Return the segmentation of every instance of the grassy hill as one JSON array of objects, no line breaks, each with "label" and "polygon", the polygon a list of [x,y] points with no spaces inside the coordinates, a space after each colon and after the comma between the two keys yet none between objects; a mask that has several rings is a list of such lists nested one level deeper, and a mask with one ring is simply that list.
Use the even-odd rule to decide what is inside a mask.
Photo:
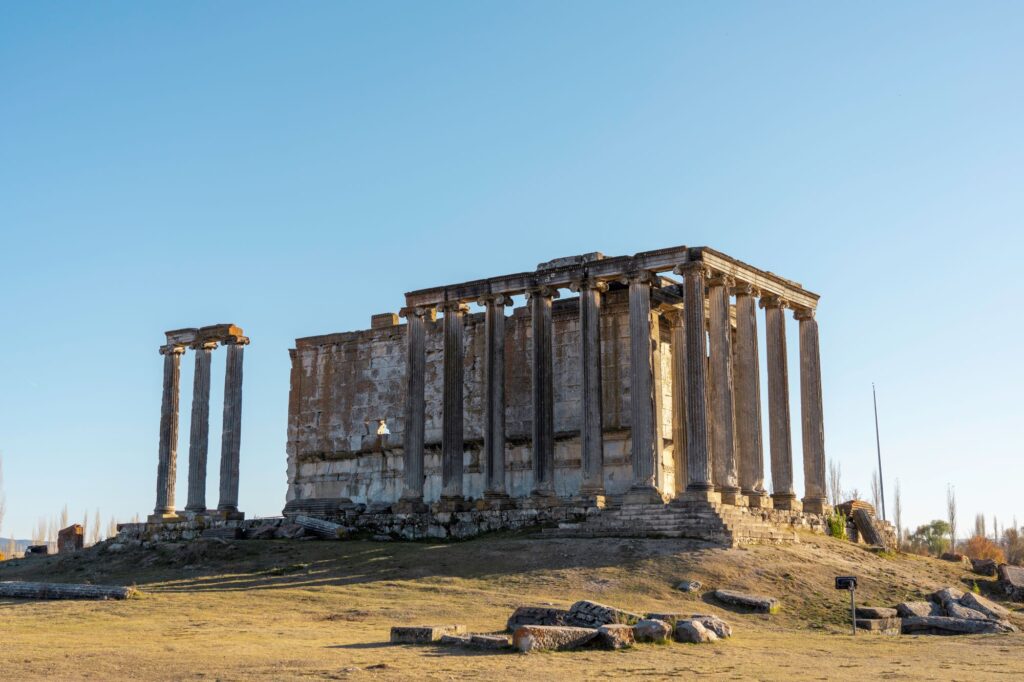
[{"label": "grassy hill", "polygon": [[[0,564],[0,579],[137,584],[145,595],[129,602],[80,603],[0,601],[5,651],[22,677],[143,677],[149,679],[213,678],[230,679],[321,677],[340,679],[592,679],[603,675],[658,678],[707,672],[731,678],[796,679],[931,678],[955,674],[975,678],[1024,676],[1024,635],[955,637],[849,637],[847,593],[833,590],[833,576],[850,573],[860,577],[859,603],[879,606],[917,598],[946,585],[990,587],[989,580],[968,573],[959,565],[913,556],[879,556],[846,542],[806,534],[796,546],[735,549],[699,548],[670,540],[588,539],[540,539],[517,535],[497,535],[455,544],[289,541],[199,542],[111,553],[93,550],[70,556],[27,559]],[[469,653],[434,647],[394,647],[387,644],[390,625],[461,622],[478,632],[501,631],[510,612],[520,604],[568,605],[584,597],[634,610],[717,613],[734,625],[734,638],[714,645],[641,646],[621,652],[586,651],[534,655]],[[778,596],[783,611],[773,616],[737,613],[717,603],[708,593],[719,586]],[[705,592],[682,594],[673,587],[683,577],[703,581]],[[1016,623],[1024,627],[1024,613],[1017,604]]]}]

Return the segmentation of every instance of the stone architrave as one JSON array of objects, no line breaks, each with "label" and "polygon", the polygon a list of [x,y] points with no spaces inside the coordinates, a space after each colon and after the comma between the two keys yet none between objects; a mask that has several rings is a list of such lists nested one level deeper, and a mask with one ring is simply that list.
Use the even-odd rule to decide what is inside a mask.
[{"label": "stone architrave", "polygon": [[685,496],[691,499],[714,501],[719,499],[714,490],[708,439],[706,375],[707,367],[707,346],[705,326],[705,284],[706,268],[697,262],[676,268],[676,273],[684,276],[685,349],[686,357],[686,397],[687,473],[688,479]]},{"label": "stone architrave", "polygon": [[451,502],[463,501],[464,446],[464,318],[469,306],[460,302],[451,302],[444,306],[443,330],[444,368],[442,428],[442,499]]},{"label": "stone architrave", "polygon": [[750,507],[763,507],[767,505],[767,494],[764,488],[764,477],[760,377],[755,296],[759,295],[758,291],[748,284],[741,284],[733,289],[736,299],[736,363],[734,375],[734,396],[736,427],[736,442],[740,487]]},{"label": "stone architrave", "polygon": [[817,322],[812,309],[799,309],[794,312],[795,319],[799,321],[799,339],[802,436],[804,466],[805,492],[803,500],[803,511],[811,513],[825,513],[827,505],[826,494],[826,474],[819,342]]},{"label": "stone architrave", "polygon": [[504,308],[512,304],[510,296],[498,294],[481,300],[479,304],[485,307],[485,381],[484,454],[486,463],[485,472],[486,478],[485,497],[489,499],[504,499],[508,497],[505,482],[506,421],[505,416],[505,319]]},{"label": "stone architrave", "polygon": [[680,497],[687,486],[686,427],[686,379],[685,316],[684,311],[676,309],[667,314],[671,332],[672,362],[672,434],[675,494]]},{"label": "stone architrave", "polygon": [[154,511],[149,520],[157,522],[177,518],[175,511],[175,490],[180,390],[180,360],[185,351],[185,345],[170,343],[159,349],[164,358],[163,392],[162,396],[158,461],[156,500]]},{"label": "stone architrave", "polygon": [[193,346],[195,353],[195,364],[190,433],[188,483],[188,498],[185,510],[192,513],[201,513],[207,511],[206,496],[209,424],[209,403],[211,379],[211,353],[218,345],[216,341],[199,339]]},{"label": "stone architrave", "polygon": [[221,340],[227,351],[225,377],[220,470],[220,495],[217,511],[226,518],[239,518],[241,514],[238,509],[240,450],[244,346],[249,344],[249,338],[241,335],[229,335]]},{"label": "stone architrave", "polygon": [[434,308],[404,308],[400,314],[406,318],[407,348],[405,408],[405,423],[403,435],[404,451],[404,485],[400,504],[412,512],[423,511],[425,418],[425,320],[434,321],[436,315]]},{"label": "stone architrave", "polygon": [[773,490],[773,505],[776,509],[799,510],[799,503],[794,492],[787,360],[787,351],[784,309],[787,305],[785,301],[776,296],[761,297],[760,306],[765,309],[768,387],[770,450]]},{"label": "stone architrave", "polygon": [[582,394],[581,419],[581,450],[583,477],[580,493],[584,497],[602,504],[604,494],[602,388],[600,315],[602,295],[608,288],[606,283],[593,280],[583,280],[572,285],[572,290],[579,293],[581,380]]},{"label": "stone architrave", "polygon": [[724,276],[715,276],[708,281],[709,313],[709,326],[711,383],[710,398],[712,451],[714,455],[713,470],[716,487],[721,489],[723,503],[736,505],[745,501],[740,494],[734,436],[732,339],[730,320],[729,293],[733,280]]},{"label": "stone architrave", "polygon": [[660,477],[660,448],[657,442],[657,430],[655,421],[654,362],[651,333],[651,290],[657,276],[647,270],[626,275],[623,280],[629,287],[630,379],[631,405],[631,428],[633,483],[623,501],[627,503],[658,503],[664,501],[657,486]]},{"label": "stone architrave", "polygon": [[550,497],[555,496],[554,483],[554,414],[552,309],[553,299],[558,297],[557,290],[547,287],[538,287],[529,291],[531,314],[532,348],[532,376],[533,416],[532,431],[533,453],[533,496]]}]

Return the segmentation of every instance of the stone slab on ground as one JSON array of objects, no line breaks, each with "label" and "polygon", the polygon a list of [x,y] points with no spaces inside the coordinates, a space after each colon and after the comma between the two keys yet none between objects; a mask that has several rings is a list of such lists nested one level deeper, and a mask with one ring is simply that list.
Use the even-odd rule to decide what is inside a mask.
[{"label": "stone slab on ground", "polygon": [[957,602],[964,596],[964,592],[954,587],[946,587],[935,592],[929,595],[929,599],[943,605],[948,602],[952,601]]},{"label": "stone slab on ground", "polygon": [[902,619],[902,634],[993,634],[1014,632],[1017,628],[1006,622],[1002,622],[986,620],[972,620],[947,617],[910,617]]},{"label": "stone slab on ground", "polygon": [[624,624],[610,624],[599,627],[597,641],[603,649],[615,650],[630,647],[635,643],[633,626]]},{"label": "stone slab on ground", "polygon": [[549,650],[567,650],[580,648],[592,642],[598,635],[598,630],[589,628],[562,626],[536,626],[529,625],[519,627],[513,635],[513,647],[522,652],[529,652]]},{"label": "stone slab on ground", "polygon": [[865,606],[860,606],[856,607],[856,618],[871,619],[895,618],[899,615],[896,608]]},{"label": "stone slab on ground", "polygon": [[940,617],[945,615],[944,611],[940,605],[930,601],[920,601],[916,602],[905,602],[897,605],[896,610],[898,615],[903,618],[912,617]]},{"label": "stone slab on ground", "polygon": [[302,515],[298,515],[294,519],[295,524],[312,533],[319,537],[327,539],[338,539],[344,531],[344,526],[330,521],[315,518]]},{"label": "stone slab on ground", "polygon": [[694,592],[701,589],[702,585],[700,581],[692,579],[684,579],[677,583],[676,589],[685,592]]},{"label": "stone slab on ground", "polygon": [[488,650],[498,650],[510,648],[510,640],[508,636],[502,635],[491,635],[475,634],[470,636],[468,645],[472,648]]},{"label": "stone slab on ground", "polygon": [[543,606],[520,606],[515,610],[506,623],[506,628],[509,632],[513,632],[519,627],[525,625],[535,625],[558,626],[567,624],[569,610]]},{"label": "stone slab on ground", "polygon": [[48,583],[13,581],[1,581],[0,586],[0,597],[7,598],[46,599],[62,599],[117,600],[127,599],[135,595],[137,591],[131,587],[82,584]]},{"label": "stone slab on ground", "polygon": [[997,561],[990,559],[972,559],[971,562],[973,572],[982,575],[991,577],[997,575],[998,566]]},{"label": "stone slab on ground", "polygon": [[425,644],[440,641],[444,635],[465,635],[467,631],[466,625],[456,624],[448,624],[446,625],[404,626],[392,626],[390,634],[390,642],[396,644]]},{"label": "stone slab on ground", "polygon": [[970,558],[962,554],[958,553],[947,552],[940,555],[940,560],[962,564],[966,566],[972,566]]},{"label": "stone slab on ground", "polygon": [[896,617],[884,617],[880,618],[856,618],[856,628],[877,634],[898,635],[902,633],[902,622],[900,618]]},{"label": "stone slab on ground", "polygon": [[458,635],[446,634],[441,636],[437,643],[447,646],[468,646],[470,642],[470,637],[465,635]]},{"label": "stone slab on ground", "polygon": [[772,597],[750,594],[732,590],[717,589],[713,594],[718,600],[731,605],[747,608],[760,612],[769,613],[777,613],[780,607],[779,601]]},{"label": "stone slab on ground", "polygon": [[647,618],[640,621],[633,627],[634,637],[635,641],[639,642],[658,643],[667,641],[672,638],[673,628],[674,626],[663,620]]},{"label": "stone slab on ground", "polygon": [[676,622],[674,633],[676,641],[686,643],[708,643],[717,641],[717,635],[713,632],[705,628],[700,621],[694,620],[684,620]]},{"label": "stone slab on ground", "polygon": [[964,606],[958,602],[949,601],[942,605],[948,617],[975,620],[994,620],[986,614],[980,611]]},{"label": "stone slab on ground", "polygon": [[582,600],[573,604],[570,608],[566,618],[566,623],[571,626],[596,628],[606,624],[624,624],[631,625],[637,623],[644,616],[613,607],[586,600]]},{"label": "stone slab on ground", "polygon": [[1010,611],[1004,607],[990,600],[983,596],[968,592],[961,598],[960,603],[966,607],[985,614],[989,619],[996,620],[1003,620],[1010,616]]},{"label": "stone slab on ground", "polygon": [[998,580],[1005,593],[1011,600],[1024,602],[1024,567],[1013,566],[1006,564],[1001,564],[998,568]]}]

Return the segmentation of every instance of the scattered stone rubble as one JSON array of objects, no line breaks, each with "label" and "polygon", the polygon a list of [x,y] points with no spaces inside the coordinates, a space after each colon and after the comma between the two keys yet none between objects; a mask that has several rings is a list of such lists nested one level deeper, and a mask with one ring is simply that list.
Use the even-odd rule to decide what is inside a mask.
[{"label": "scattered stone rubble", "polygon": [[947,587],[930,594],[927,602],[904,602],[893,608],[861,606],[856,609],[857,627],[866,631],[887,634],[991,634],[1016,632],[1017,628],[1009,621],[1010,610],[980,595],[970,592],[965,593],[954,587]]}]

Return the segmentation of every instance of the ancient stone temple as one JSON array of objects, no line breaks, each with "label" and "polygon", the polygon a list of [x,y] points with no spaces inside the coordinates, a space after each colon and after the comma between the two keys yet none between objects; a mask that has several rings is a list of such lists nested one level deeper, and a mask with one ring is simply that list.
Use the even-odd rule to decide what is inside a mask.
[{"label": "ancient stone temple", "polygon": [[[250,343],[242,329],[232,324],[219,324],[198,328],[187,328],[165,332],[166,342],[159,350],[164,359],[163,390],[161,409],[155,512],[148,519],[150,523],[171,523],[198,517],[211,517],[234,520],[242,519],[245,515],[238,510],[239,471],[242,394],[242,367],[244,346]],[[206,495],[211,354],[220,344],[227,348],[220,470],[220,498],[216,510],[207,509]],[[175,506],[181,358],[188,348],[195,351],[195,364],[189,449],[188,498],[185,510],[179,511]]]},{"label": "ancient stone temple", "polygon": [[[814,314],[819,297],[797,283],[707,248],[683,246],[616,257],[593,253],[541,263],[537,270],[410,292],[400,312],[373,315],[370,329],[297,339],[292,355],[287,448],[289,486],[285,514],[320,513],[367,504],[367,512],[397,515],[567,508],[609,510],[674,508],[743,509],[748,516],[767,510],[820,515],[825,512],[825,462],[818,332]],[[800,415],[805,489],[799,498],[794,485],[787,352],[787,309],[799,328]],[[767,357],[758,357],[759,308],[763,310]],[[765,450],[771,469],[771,495],[765,487]],[[760,362],[767,363],[767,387],[761,387]],[[762,441],[762,417],[768,418],[768,443]]]}]

